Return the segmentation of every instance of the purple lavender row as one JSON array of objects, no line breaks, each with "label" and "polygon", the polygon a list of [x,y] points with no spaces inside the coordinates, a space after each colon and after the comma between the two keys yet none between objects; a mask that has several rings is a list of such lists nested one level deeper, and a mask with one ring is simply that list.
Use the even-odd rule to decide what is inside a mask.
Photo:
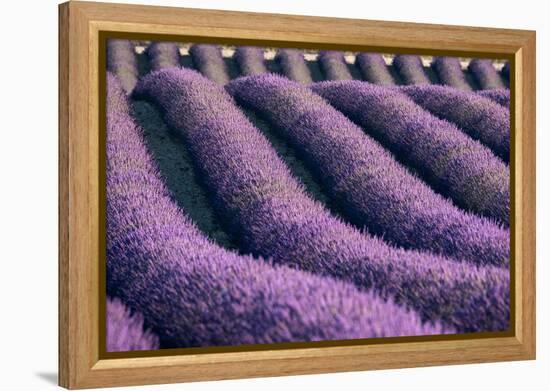
[{"label": "purple lavender row", "polygon": [[367,81],[372,83],[391,86],[397,84],[389,71],[382,55],[375,53],[359,53],[356,57],[356,64],[361,71],[363,78]]},{"label": "purple lavender row", "polygon": [[362,289],[373,289],[383,297],[389,297],[418,311],[424,320],[442,320],[460,331],[503,330],[508,328],[509,316],[509,274],[507,270],[491,266],[479,267],[463,262],[452,261],[431,254],[395,249],[378,239],[365,235],[331,215],[323,206],[310,198],[263,135],[249,121],[224,91],[195,72],[184,69],[169,69],[143,77],[135,91],[136,97],[146,98],[160,107],[168,124],[184,138],[205,182],[211,192],[216,209],[226,220],[229,230],[239,237],[242,251],[272,258],[274,262],[350,282]]},{"label": "purple lavender row", "polygon": [[393,60],[393,65],[399,74],[404,83],[411,85],[432,84],[425,72],[424,67],[422,61],[420,57],[415,55],[396,55]]},{"label": "purple lavender row", "polygon": [[107,124],[107,285],[109,294],[121,298],[132,309],[141,313],[160,339],[162,347],[175,347],[250,344],[436,334],[453,330],[436,324],[423,324],[417,313],[408,310],[371,292],[361,292],[352,285],[282,266],[276,266],[267,261],[233,253],[219,247],[202,235],[190,220],[172,200],[145,146],[141,131],[132,120],[126,99],[115,78],[108,76]]},{"label": "purple lavender row", "polygon": [[510,80],[510,62],[506,62],[501,70],[501,74],[508,80]]},{"label": "purple lavender row", "polygon": [[312,83],[312,79],[310,71],[305,62],[303,51],[296,49],[279,49],[275,58],[285,76],[292,80],[306,84]]},{"label": "purple lavender row", "polygon": [[140,313],[131,314],[130,310],[118,299],[113,299],[107,298],[106,305],[106,352],[120,352],[142,350],[155,350],[159,348],[159,344],[158,337],[148,330],[145,330],[143,324],[143,318]]},{"label": "purple lavender row", "polygon": [[130,94],[137,82],[139,74],[136,56],[133,44],[129,40],[109,39],[107,42],[107,70],[111,72],[117,76],[127,94]]},{"label": "purple lavender row", "polygon": [[221,85],[226,84],[230,79],[226,65],[223,59],[221,49],[217,45],[201,44],[195,44],[188,50],[191,56],[195,67],[198,70],[207,78]]},{"label": "purple lavender row", "polygon": [[506,88],[499,74],[493,65],[492,61],[489,59],[474,59],[470,61],[468,68],[476,80],[481,90],[482,89]]},{"label": "purple lavender row", "polygon": [[343,115],[306,87],[275,74],[235,79],[226,87],[239,102],[268,118],[282,134],[306,159],[306,163],[321,181],[335,202],[340,205],[347,218],[360,227],[365,226],[372,232],[401,247],[424,250],[480,264],[509,266],[509,231],[485,219],[462,211],[411,174],[394,159],[392,155]]},{"label": "purple lavender row", "polygon": [[510,124],[509,111],[496,103],[477,94],[464,92],[451,87],[434,85],[432,86],[409,86],[402,88],[403,92],[419,105],[438,117],[452,122],[471,137],[487,146],[507,164],[510,159]]},{"label": "purple lavender row", "polygon": [[265,64],[264,55],[264,49],[260,47],[246,46],[241,46],[236,49],[233,59],[237,62],[241,73],[241,75],[246,76],[267,73],[268,71]]},{"label": "purple lavender row", "polygon": [[468,91],[472,90],[466,79],[460,63],[459,59],[455,57],[435,57],[432,62],[432,67],[435,71],[441,83],[461,90]]},{"label": "purple lavender row", "polygon": [[430,114],[415,103],[400,91],[358,81],[318,82],[312,88],[332,105],[362,127],[371,135],[394,153],[400,159],[415,168],[421,177],[439,192],[455,201],[456,204],[474,212],[494,219],[508,226],[510,210],[509,181],[509,167],[493,154],[490,150],[468,136],[453,125]]},{"label": "purple lavender row", "polygon": [[152,71],[156,71],[168,67],[180,67],[179,58],[180,60],[179,48],[176,43],[170,42],[154,42],[148,46],[146,50],[149,60]]},{"label": "purple lavender row", "polygon": [[481,90],[477,91],[477,94],[493,101],[506,108],[508,111],[510,107],[510,89],[493,89],[491,90]]},{"label": "purple lavender row", "polygon": [[337,51],[330,51],[320,51],[318,54],[318,61],[326,79],[329,80],[349,80],[353,79],[345,61],[344,53]]}]

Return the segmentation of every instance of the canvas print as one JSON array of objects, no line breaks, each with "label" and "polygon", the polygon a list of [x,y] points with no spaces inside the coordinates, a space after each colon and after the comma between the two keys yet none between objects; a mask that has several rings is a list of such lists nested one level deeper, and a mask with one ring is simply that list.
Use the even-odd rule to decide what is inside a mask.
[{"label": "canvas print", "polygon": [[106,352],[248,345],[503,332],[510,329],[510,64],[500,59],[442,57],[407,54],[222,45],[197,43],[108,39],[106,57]]}]

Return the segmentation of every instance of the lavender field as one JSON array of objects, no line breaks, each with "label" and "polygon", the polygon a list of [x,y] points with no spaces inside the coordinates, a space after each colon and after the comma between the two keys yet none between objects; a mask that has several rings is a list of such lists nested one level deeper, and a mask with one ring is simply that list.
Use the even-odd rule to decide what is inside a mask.
[{"label": "lavender field", "polygon": [[507,331],[510,326],[510,103],[508,63],[490,60],[268,48],[109,40],[107,47],[106,145],[107,299],[107,352],[121,351],[418,336]]}]

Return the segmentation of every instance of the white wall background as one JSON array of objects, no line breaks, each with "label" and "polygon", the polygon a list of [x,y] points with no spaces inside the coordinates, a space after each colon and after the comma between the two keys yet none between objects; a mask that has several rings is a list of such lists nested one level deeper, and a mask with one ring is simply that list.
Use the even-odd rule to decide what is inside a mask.
[{"label": "white wall background", "polygon": [[[2,2],[0,81],[1,110],[0,119],[0,167],[1,172],[0,209],[1,266],[0,271],[0,359],[1,363],[0,390],[33,390],[55,388],[57,372],[57,55],[57,0],[29,0]],[[537,128],[537,188],[538,328],[538,361],[425,368],[203,383],[149,387],[144,389],[204,391],[223,389],[230,391],[297,389],[336,390],[354,389],[385,390],[391,389],[414,390],[531,390],[548,389],[541,383],[550,370],[550,347],[548,342],[549,312],[548,298],[550,245],[549,209],[550,187],[548,180],[550,138],[547,107],[549,103],[548,18],[543,1],[485,1],[397,0],[387,1],[329,0],[272,0],[268,1],[240,0],[223,1],[219,0],[133,0],[134,3],[265,12],[450,24],[529,29],[537,30],[537,99],[538,103]]]}]

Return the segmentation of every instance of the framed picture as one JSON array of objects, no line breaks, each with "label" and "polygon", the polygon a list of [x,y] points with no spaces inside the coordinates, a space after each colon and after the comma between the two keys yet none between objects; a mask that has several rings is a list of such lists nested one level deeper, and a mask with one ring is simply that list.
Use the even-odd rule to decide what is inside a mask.
[{"label": "framed picture", "polygon": [[535,32],[528,31],[111,4],[72,1],[60,5],[60,106],[59,381],[66,388],[83,388],[531,359],[535,359]]}]

